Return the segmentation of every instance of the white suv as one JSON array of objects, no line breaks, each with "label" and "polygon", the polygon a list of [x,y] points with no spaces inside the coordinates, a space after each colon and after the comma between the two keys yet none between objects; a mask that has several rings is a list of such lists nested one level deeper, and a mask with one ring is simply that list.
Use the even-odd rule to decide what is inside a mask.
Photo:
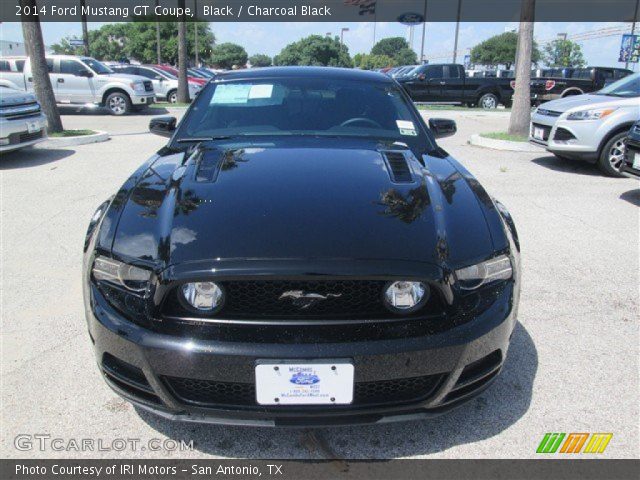
[{"label": "white suv", "polygon": [[[152,81],[157,100],[162,100],[171,103],[176,103],[177,97],[178,80],[175,76],[168,72],[148,65],[123,65],[111,66],[114,71],[141,76]],[[192,100],[199,91],[201,87],[191,82],[188,83],[189,91],[189,95]]]}]

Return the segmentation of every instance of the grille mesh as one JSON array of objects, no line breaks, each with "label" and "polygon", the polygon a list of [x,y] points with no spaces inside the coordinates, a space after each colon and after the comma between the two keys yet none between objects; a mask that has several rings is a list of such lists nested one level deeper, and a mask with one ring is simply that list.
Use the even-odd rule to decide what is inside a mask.
[{"label": "grille mesh", "polygon": [[[219,381],[171,377],[164,377],[166,383],[176,396],[182,401],[186,403],[209,405],[248,406],[257,406],[255,388],[254,383],[217,382]],[[440,375],[367,382],[356,382],[354,386],[354,396],[353,405],[364,405],[405,403],[422,399],[427,397],[435,390],[441,377]]]},{"label": "grille mesh", "polygon": [[[383,306],[382,295],[386,281],[366,280],[289,281],[285,280],[241,280],[241,281],[220,282],[225,291],[226,296],[224,308],[215,316],[221,318],[312,318],[316,317],[329,318],[386,318],[393,315]],[[186,315],[177,299],[178,292],[176,288],[164,308],[164,313],[168,315]],[[316,297],[317,300],[306,298],[295,298],[301,295]]]}]

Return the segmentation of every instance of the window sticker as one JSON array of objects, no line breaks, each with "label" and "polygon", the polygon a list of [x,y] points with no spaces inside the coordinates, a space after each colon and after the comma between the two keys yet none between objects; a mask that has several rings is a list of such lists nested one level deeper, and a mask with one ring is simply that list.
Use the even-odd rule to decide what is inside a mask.
[{"label": "window sticker", "polygon": [[412,121],[398,120],[396,122],[398,128],[401,135],[410,136],[416,136],[418,135],[415,129],[415,127]]},{"label": "window sticker", "polygon": [[249,84],[218,84],[210,101],[211,104],[243,104],[248,102],[250,92],[253,86]]},{"label": "window sticker", "polygon": [[248,97],[249,99],[270,98],[272,97],[273,89],[273,84],[258,84],[256,85],[252,85],[250,89]]}]

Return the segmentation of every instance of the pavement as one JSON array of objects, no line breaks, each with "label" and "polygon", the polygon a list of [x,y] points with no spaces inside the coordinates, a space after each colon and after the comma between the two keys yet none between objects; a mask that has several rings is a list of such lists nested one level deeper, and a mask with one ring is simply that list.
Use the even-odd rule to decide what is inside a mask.
[{"label": "pavement", "polygon": [[[458,134],[439,143],[476,175],[487,190],[509,208],[517,223],[522,247],[523,281],[519,320],[503,373],[491,388],[462,408],[428,421],[373,426],[320,429],[270,429],[173,423],[137,410],[114,394],[103,382],[96,367],[84,319],[81,286],[82,248],[86,227],[96,207],[117,190],[135,168],[165,143],[165,139],[147,133],[148,120],[163,109],[123,118],[69,109],[63,114],[64,127],[106,130],[112,136],[108,142],[53,150],[34,149],[3,155],[0,165],[2,288],[2,324],[0,330],[1,418],[0,453],[1,457],[164,458],[240,457],[245,458],[532,458],[545,432],[610,432],[614,435],[602,458],[637,458],[639,454],[639,342],[638,317],[640,184],[635,180],[604,177],[591,165],[567,162],[545,154],[494,151],[467,145],[470,134],[507,129],[507,112],[426,111],[424,115],[453,118],[458,122]],[[116,438],[139,439],[143,448],[84,452],[68,449],[69,442],[92,439],[110,447]],[[17,450],[13,444],[17,434],[48,435],[66,448]],[[153,451],[145,446],[150,439],[193,442],[193,451]]]}]

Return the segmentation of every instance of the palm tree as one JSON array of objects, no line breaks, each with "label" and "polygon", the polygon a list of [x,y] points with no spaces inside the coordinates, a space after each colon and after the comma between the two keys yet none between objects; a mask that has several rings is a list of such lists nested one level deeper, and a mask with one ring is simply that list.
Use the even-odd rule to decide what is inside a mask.
[{"label": "palm tree", "polygon": [[532,58],[534,18],[535,8],[535,0],[522,0],[517,52],[516,59],[516,81],[515,90],[513,98],[513,105],[509,124],[508,133],[514,135],[527,136],[529,132],[529,126],[531,118],[531,110],[530,87]]},{"label": "palm tree", "polygon": [[[33,86],[35,94],[47,119],[48,127],[49,132],[63,132],[63,127],[60,116],[58,111],[46,61],[44,45],[40,23],[37,16],[28,16],[23,13],[22,18],[22,27],[26,51],[31,63],[31,76],[33,80]],[[36,0],[21,0],[22,11],[38,11]]]},{"label": "palm tree", "polygon": [[[157,60],[157,64],[162,64],[161,59],[160,28],[160,22],[156,20],[156,48]],[[159,5],[159,0],[155,0],[155,3],[156,9]]]},{"label": "palm tree", "polygon": [[[187,75],[187,52],[186,33],[185,14],[178,23],[178,77],[177,102],[182,103],[189,103],[189,95]],[[185,0],[179,0],[179,6],[184,12]]]},{"label": "palm tree", "polygon": [[81,15],[82,31],[84,46],[84,55],[89,56],[89,42],[87,22],[87,16],[83,13],[85,8],[86,0],[80,0],[81,10]]}]

